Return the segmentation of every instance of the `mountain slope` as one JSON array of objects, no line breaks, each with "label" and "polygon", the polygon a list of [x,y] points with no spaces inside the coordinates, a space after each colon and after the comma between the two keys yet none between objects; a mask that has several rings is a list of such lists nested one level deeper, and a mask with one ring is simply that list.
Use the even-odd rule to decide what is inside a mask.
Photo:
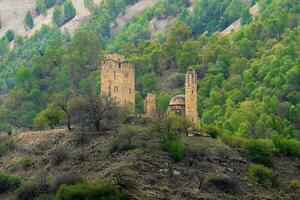
[{"label": "mountain slope", "polygon": [[[186,148],[186,153],[183,162],[178,163],[174,162],[170,155],[160,147],[159,136],[153,132],[149,132],[144,128],[142,132],[132,137],[132,142],[138,145],[132,150],[112,151],[114,145],[119,144],[124,140],[116,132],[103,133],[99,135],[85,134],[86,142],[83,146],[78,146],[76,135],[63,129],[49,131],[25,132],[12,137],[16,144],[16,149],[1,157],[0,170],[10,174],[19,175],[27,180],[38,175],[41,169],[47,169],[47,175],[50,180],[67,172],[76,172],[88,182],[93,182],[102,179],[119,184],[130,195],[130,199],[147,200],[167,199],[180,200],[234,200],[245,199],[292,200],[296,199],[296,191],[289,191],[288,185],[282,186],[282,192],[269,188],[265,188],[247,178],[246,174],[247,168],[251,162],[246,159],[244,154],[225,145],[220,141],[205,137],[184,137],[184,144]],[[275,170],[283,182],[293,179],[300,178],[297,167],[299,167],[300,162],[277,155],[274,162]],[[51,164],[51,152],[62,151],[62,147],[69,155],[57,166]],[[31,160],[32,164],[24,170],[19,164],[25,159]],[[228,186],[215,183],[211,180],[229,181]],[[85,155],[82,161],[81,155]],[[142,145],[141,141],[147,142]],[[286,170],[287,165],[289,170]]]}]

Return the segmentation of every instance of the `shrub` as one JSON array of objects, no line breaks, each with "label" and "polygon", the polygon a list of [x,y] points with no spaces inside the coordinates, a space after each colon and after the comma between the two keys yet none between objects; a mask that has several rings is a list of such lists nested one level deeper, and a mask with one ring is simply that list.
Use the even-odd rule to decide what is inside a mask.
[{"label": "shrub", "polygon": [[36,195],[37,195],[38,191],[38,189],[36,185],[32,183],[27,182],[22,185],[22,186],[17,189],[15,193],[16,193],[17,200],[33,200]]},{"label": "shrub", "polygon": [[248,139],[241,136],[229,134],[227,133],[225,133],[221,135],[221,139],[223,143],[227,144],[229,146],[236,148],[241,148],[245,143]]},{"label": "shrub", "polygon": [[56,195],[56,199],[59,200],[75,200],[73,199],[82,200],[88,199],[91,200],[98,200],[102,199],[109,200],[123,200],[127,199],[126,195],[119,190],[119,189],[112,185],[105,183],[101,182],[93,184],[81,183],[73,185],[61,185]]},{"label": "shrub", "polygon": [[296,191],[300,191],[300,180],[291,180],[289,184],[289,185],[292,189]]},{"label": "shrub", "polygon": [[10,42],[14,39],[15,35],[16,34],[12,31],[14,30],[8,30],[5,35],[6,39],[7,37],[8,42]]},{"label": "shrub", "polygon": [[16,176],[11,176],[4,173],[0,172],[0,194],[6,192],[15,190],[20,184],[21,178]]},{"label": "shrub", "polygon": [[76,174],[74,173],[67,173],[60,175],[56,177],[55,178],[51,186],[51,191],[57,191],[60,186],[65,184],[68,185],[73,185],[77,183],[83,182],[82,178]]},{"label": "shrub", "polygon": [[164,146],[165,146],[165,149],[171,154],[173,158],[176,162],[180,162],[182,160],[184,152],[184,146],[180,137],[173,139],[171,139],[167,140]]},{"label": "shrub", "polygon": [[49,155],[50,157],[50,161],[51,165],[56,166],[62,163],[62,162],[68,158],[68,154],[66,150],[60,147],[59,148],[52,150]]},{"label": "shrub", "polygon": [[295,139],[290,139],[279,136],[275,136],[273,139],[274,146],[282,153],[288,156],[292,157],[296,157],[300,158],[300,141],[299,141]]},{"label": "shrub", "polygon": [[4,155],[5,153],[9,151],[14,149],[15,147],[15,142],[12,140],[3,140],[5,141],[1,141],[0,144],[0,156]]},{"label": "shrub", "polygon": [[233,193],[233,194],[238,192],[239,190],[238,182],[232,178],[227,176],[218,176],[216,177],[215,177],[208,179],[207,183],[208,187],[212,187],[217,189],[226,193]]},{"label": "shrub", "polygon": [[270,166],[272,163],[273,156],[272,151],[272,147],[268,141],[256,139],[250,139],[244,144],[243,149],[244,151],[253,162],[263,164],[267,166]]},{"label": "shrub", "polygon": [[33,165],[33,161],[30,159],[23,159],[25,160],[21,160],[20,164],[23,169],[26,169]]},{"label": "shrub", "polygon": [[265,186],[265,187],[269,187],[274,186],[275,183],[276,185],[276,176],[273,171],[273,170],[266,167],[260,164],[253,164],[248,167],[247,174],[250,179]]},{"label": "shrub", "polygon": [[217,136],[219,136],[221,132],[219,128],[215,126],[211,125],[209,125],[205,127],[204,130],[205,132],[211,136],[211,138],[215,139],[219,137]]}]

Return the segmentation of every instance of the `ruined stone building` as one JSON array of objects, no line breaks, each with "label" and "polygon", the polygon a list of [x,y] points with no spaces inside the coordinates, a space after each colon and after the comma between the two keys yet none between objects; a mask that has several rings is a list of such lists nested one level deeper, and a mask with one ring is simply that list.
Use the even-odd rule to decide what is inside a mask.
[{"label": "ruined stone building", "polygon": [[169,115],[175,114],[180,116],[184,116],[191,120],[192,122],[197,123],[198,123],[197,101],[197,75],[193,68],[189,68],[185,76],[185,95],[183,94],[177,95],[172,98],[169,105],[168,112]]},{"label": "ruined stone building", "polygon": [[124,56],[117,54],[109,54],[105,55],[101,63],[101,96],[108,96],[114,98],[116,102],[119,106],[132,109],[134,112],[135,104],[135,76],[134,67],[127,61],[126,61]]},{"label": "ruined stone building", "polygon": [[147,96],[144,101],[144,115],[145,117],[154,118],[156,117],[156,94],[154,93],[148,93]]}]

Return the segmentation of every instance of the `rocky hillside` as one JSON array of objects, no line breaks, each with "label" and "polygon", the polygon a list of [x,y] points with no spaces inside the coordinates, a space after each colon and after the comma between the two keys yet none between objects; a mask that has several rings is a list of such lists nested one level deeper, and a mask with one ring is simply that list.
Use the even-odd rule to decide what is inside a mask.
[{"label": "rocky hillside", "polygon": [[[251,163],[241,151],[228,147],[220,141],[203,136],[197,137],[184,137],[185,152],[183,161],[176,163],[169,154],[162,149],[159,135],[142,128],[141,133],[132,137],[135,148],[127,149],[118,148],[126,138],[122,138],[115,132],[96,134],[85,134],[85,142],[80,143],[79,137],[63,129],[59,129],[50,131],[26,132],[11,138],[15,143],[15,149],[1,156],[0,171],[20,176],[28,180],[37,175],[42,170],[46,170],[50,180],[57,176],[69,172],[75,172],[85,178],[88,183],[103,179],[117,184],[130,195],[131,199],[155,200],[160,199],[213,200],[222,199],[235,200],[242,199],[269,200],[273,199],[290,200],[297,199],[297,191],[289,188],[288,184],[284,184],[287,180],[300,178],[299,170],[300,166],[299,160],[290,159],[278,154],[273,162],[274,170],[278,175],[281,183],[280,190],[268,188],[249,180],[247,176],[247,168]],[[64,159],[58,163],[53,164],[53,152],[65,154]],[[13,194],[4,194],[0,199],[14,199]],[[30,164],[24,167],[23,160],[30,160]]]}]

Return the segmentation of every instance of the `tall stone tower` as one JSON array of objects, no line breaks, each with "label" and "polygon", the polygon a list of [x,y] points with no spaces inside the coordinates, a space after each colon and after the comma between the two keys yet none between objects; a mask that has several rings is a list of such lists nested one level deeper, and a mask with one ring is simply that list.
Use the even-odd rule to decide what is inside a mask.
[{"label": "tall stone tower", "polygon": [[190,68],[188,68],[185,79],[185,113],[186,117],[192,121],[193,123],[198,124],[198,120],[197,103],[197,74],[196,74],[194,69]]},{"label": "tall stone tower", "polygon": [[147,96],[144,101],[144,116],[151,118],[155,118],[156,116],[156,94],[154,93],[148,93]]},{"label": "tall stone tower", "polygon": [[101,96],[108,96],[114,98],[118,105],[122,107],[128,108],[134,111],[135,107],[135,75],[133,66],[127,61],[123,55],[115,54],[109,54],[104,56],[104,58],[101,63]]}]

